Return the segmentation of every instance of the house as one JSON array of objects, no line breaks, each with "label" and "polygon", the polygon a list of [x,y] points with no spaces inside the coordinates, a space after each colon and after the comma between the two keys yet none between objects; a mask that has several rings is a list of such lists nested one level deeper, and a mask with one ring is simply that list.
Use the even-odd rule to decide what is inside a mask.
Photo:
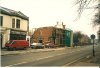
[{"label": "house", "polygon": [[22,13],[23,12],[13,10],[3,7],[0,6],[0,38],[1,42],[0,40],[1,46],[1,48],[5,47],[5,43],[8,41],[13,40],[26,40],[26,36],[28,35],[29,27],[29,17],[28,17]]}]

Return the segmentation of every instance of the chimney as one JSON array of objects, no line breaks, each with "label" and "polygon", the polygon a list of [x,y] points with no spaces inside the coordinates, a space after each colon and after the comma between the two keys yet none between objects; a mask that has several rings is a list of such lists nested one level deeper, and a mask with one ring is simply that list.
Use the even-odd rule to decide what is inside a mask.
[{"label": "chimney", "polygon": [[57,20],[57,26],[59,22]]},{"label": "chimney", "polygon": [[63,26],[63,21],[62,24]]},{"label": "chimney", "polygon": [[65,29],[66,25],[63,25],[63,29]]}]

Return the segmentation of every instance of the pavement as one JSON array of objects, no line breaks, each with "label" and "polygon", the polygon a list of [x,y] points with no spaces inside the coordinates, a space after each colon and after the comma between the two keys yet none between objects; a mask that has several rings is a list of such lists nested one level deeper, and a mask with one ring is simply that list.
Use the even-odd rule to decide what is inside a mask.
[{"label": "pavement", "polygon": [[88,58],[86,57],[82,59],[78,60],[75,62],[65,66],[100,66],[100,55],[95,57],[90,57]]},{"label": "pavement", "polygon": [[52,51],[65,49],[65,47],[61,47],[57,48],[50,48],[38,49],[33,49],[29,48],[25,50],[20,50],[12,51],[8,51],[5,49],[1,49],[1,53],[0,51],[1,55],[0,53],[1,56],[8,55],[9,55],[22,54],[34,52],[41,52]]},{"label": "pavement", "polygon": [[92,56],[84,58],[86,60],[84,61],[81,60],[78,64],[77,62],[76,66],[80,65],[78,66],[100,66],[100,51],[98,54],[97,53],[95,57]]},{"label": "pavement", "polygon": [[70,66],[100,66],[100,55],[98,53],[98,55],[94,57],[92,56],[88,58],[87,57],[82,59],[79,61],[69,65]]},{"label": "pavement", "polygon": [[92,55],[92,54],[85,57],[81,59],[76,61],[76,62],[73,63],[68,65],[69,66],[98,66],[99,68],[100,64],[100,46],[99,44],[97,48],[99,48],[95,50],[95,56]]}]

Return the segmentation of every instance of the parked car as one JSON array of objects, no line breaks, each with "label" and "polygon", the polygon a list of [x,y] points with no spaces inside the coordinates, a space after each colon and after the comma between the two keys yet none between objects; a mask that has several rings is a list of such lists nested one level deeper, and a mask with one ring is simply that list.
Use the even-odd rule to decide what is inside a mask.
[{"label": "parked car", "polygon": [[30,46],[32,49],[43,48],[46,46],[42,45],[42,43],[32,43]]},{"label": "parked car", "polygon": [[57,47],[57,46],[51,43],[47,43],[45,46],[45,48],[53,48]]},{"label": "parked car", "polygon": [[29,47],[29,42],[25,40],[10,40],[12,41],[8,41],[5,45],[5,47],[8,51],[9,50],[22,49],[25,49]]}]

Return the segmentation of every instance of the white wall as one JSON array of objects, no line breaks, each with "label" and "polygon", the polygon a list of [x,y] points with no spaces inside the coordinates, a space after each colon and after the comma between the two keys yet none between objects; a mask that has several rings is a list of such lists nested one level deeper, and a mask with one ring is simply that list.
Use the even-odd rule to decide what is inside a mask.
[{"label": "white wall", "polygon": [[23,19],[18,17],[12,16],[1,14],[0,15],[1,16],[3,16],[3,27],[12,28],[12,19],[15,18],[15,29],[16,27],[16,19],[19,19],[20,21],[20,28],[16,28],[20,30],[20,29],[26,31],[27,31],[28,21],[29,20],[25,20]]},{"label": "white wall", "polygon": [[21,19],[20,28],[22,30],[23,30],[27,31],[28,21],[23,19]]},{"label": "white wall", "polygon": [[0,16],[3,16],[3,27],[11,28],[12,20],[11,16],[6,15],[2,14],[0,14]]}]

